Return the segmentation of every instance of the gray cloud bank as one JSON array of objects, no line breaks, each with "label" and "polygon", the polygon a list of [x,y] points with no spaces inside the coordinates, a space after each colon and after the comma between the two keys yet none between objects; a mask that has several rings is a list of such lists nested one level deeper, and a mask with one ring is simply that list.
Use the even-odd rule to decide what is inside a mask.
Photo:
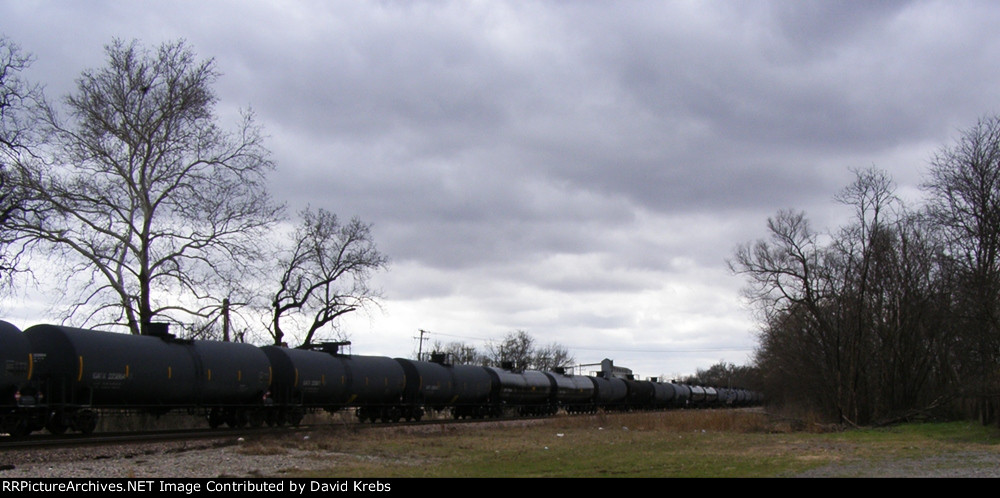
[{"label": "gray cloud bank", "polygon": [[50,97],[67,93],[82,69],[102,64],[102,47],[114,37],[138,38],[148,45],[183,37],[204,57],[215,57],[221,72],[219,113],[232,120],[240,107],[252,106],[267,131],[277,165],[272,192],[295,209],[309,204],[373,223],[379,247],[393,258],[393,269],[376,279],[386,294],[385,311],[349,321],[356,352],[404,356],[416,349],[415,330],[425,328],[442,341],[493,338],[523,328],[543,343],[561,342],[583,363],[610,357],[647,375],[694,372],[719,360],[746,363],[753,345],[753,323],[739,296],[740,280],[726,271],[725,261],[737,244],[763,236],[765,219],[782,207],[804,208],[820,227],[844,221],[831,196],[851,178],[850,169],[873,165],[890,171],[904,192],[916,192],[930,154],[982,115],[997,111],[1000,5],[990,2],[384,2],[28,2],[0,1],[1,30],[38,58],[28,76],[46,84]]}]

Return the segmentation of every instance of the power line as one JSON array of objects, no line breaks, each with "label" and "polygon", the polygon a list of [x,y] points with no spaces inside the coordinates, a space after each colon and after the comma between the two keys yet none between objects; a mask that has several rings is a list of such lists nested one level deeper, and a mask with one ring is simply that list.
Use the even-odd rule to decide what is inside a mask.
[{"label": "power line", "polygon": [[[725,347],[711,348],[671,349],[659,349],[641,348],[637,349],[627,348],[587,347],[580,347],[563,344],[559,344],[568,349],[583,351],[602,351],[635,353],[633,352],[646,353],[695,353],[718,352],[752,352],[754,348]],[[497,340],[494,338],[487,338],[434,332],[434,336],[441,336],[461,339],[487,342]]]},{"label": "power line", "polygon": [[596,348],[578,347],[566,346],[567,348],[575,350],[592,351],[626,352],[653,353],[689,353],[712,352],[752,352],[753,348],[706,348],[684,349],[651,349],[647,348],[635,349],[611,348],[604,347]]}]

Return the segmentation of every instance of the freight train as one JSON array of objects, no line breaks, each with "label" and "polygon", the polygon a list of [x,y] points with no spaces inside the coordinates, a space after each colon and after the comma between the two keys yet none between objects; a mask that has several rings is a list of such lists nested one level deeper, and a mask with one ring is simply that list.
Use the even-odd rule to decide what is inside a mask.
[{"label": "freight train", "polygon": [[360,421],[420,420],[426,412],[449,412],[456,418],[503,417],[511,414],[547,415],[562,411],[573,413],[620,410],[753,405],[762,402],[760,395],[749,390],[695,386],[634,379],[605,359],[599,376],[575,375],[561,371],[540,371],[450,364],[439,354],[429,361],[345,354],[341,350],[346,343],[327,343],[304,349],[176,338],[163,327],[152,327],[149,335],[130,335],[51,325],[36,325],[23,330],[0,320],[0,433],[21,436],[44,429],[57,435],[70,430],[88,433],[95,431],[101,411],[108,410],[161,414],[177,409],[204,416],[210,426],[298,425],[307,412],[353,409]]}]

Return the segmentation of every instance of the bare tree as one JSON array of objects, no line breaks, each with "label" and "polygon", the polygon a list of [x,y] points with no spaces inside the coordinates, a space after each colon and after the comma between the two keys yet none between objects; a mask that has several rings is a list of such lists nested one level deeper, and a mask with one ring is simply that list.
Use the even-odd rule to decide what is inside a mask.
[{"label": "bare tree", "polygon": [[508,333],[500,342],[490,341],[486,344],[486,350],[485,357],[489,361],[489,365],[496,366],[500,366],[505,363],[509,363],[518,369],[525,369],[530,368],[534,346],[534,341],[528,333],[522,330]]},{"label": "bare tree", "polygon": [[287,256],[280,260],[282,271],[278,290],[273,294],[271,332],[275,344],[286,342],[282,319],[289,318],[303,324],[302,345],[312,344],[318,330],[341,316],[377,302],[378,293],[367,285],[372,272],[387,268],[389,257],[379,252],[374,242],[370,226],[356,218],[342,225],[337,216],[323,209],[315,211],[307,209],[301,212],[301,222],[293,237],[294,243]]},{"label": "bare tree", "polygon": [[444,344],[439,341],[435,341],[431,350],[435,353],[439,353],[444,354],[448,362],[455,365],[478,365],[483,363],[484,359],[474,346],[458,341],[451,342]]},{"label": "bare tree", "polygon": [[746,291],[761,313],[763,325],[755,358],[770,400],[790,400],[817,409],[844,423],[863,424],[891,419],[900,413],[937,405],[956,384],[946,368],[955,346],[948,322],[954,286],[941,266],[942,246],[923,216],[908,211],[893,194],[893,182],[881,171],[870,169],[856,172],[856,179],[835,197],[838,201],[855,208],[855,218],[831,235],[826,245],[809,229],[801,215],[782,212],[768,223],[772,239],[742,246],[731,264],[736,272],[746,275],[750,284]]},{"label": "bare tree", "polygon": [[707,369],[697,368],[696,374],[680,379],[679,382],[686,384],[721,387],[760,390],[759,370],[752,366],[739,366],[721,361]]},{"label": "bare tree", "polygon": [[485,352],[482,356],[485,365],[500,366],[505,363],[510,363],[516,369],[551,370],[557,367],[568,367],[575,361],[566,348],[556,343],[541,348],[537,347],[534,339],[527,332],[520,330],[508,333],[500,342],[490,341],[486,344]]},{"label": "bare tree", "polygon": [[30,153],[30,148],[35,145],[39,138],[37,134],[39,130],[37,107],[43,101],[41,87],[26,80],[21,76],[22,72],[29,68],[34,59],[23,51],[19,46],[7,37],[0,36],[0,155],[0,165],[18,159],[12,155],[24,152]]},{"label": "bare tree", "polygon": [[929,179],[924,186],[930,195],[930,211],[936,223],[945,231],[949,254],[961,280],[958,290],[959,312],[956,319],[963,332],[959,336],[964,354],[958,366],[964,373],[965,381],[976,390],[979,398],[979,416],[984,422],[993,418],[997,408],[993,405],[1000,390],[1000,377],[995,366],[1000,357],[1000,246],[1000,115],[980,119],[973,127],[963,131],[955,145],[942,148],[933,159]]},{"label": "bare tree", "polygon": [[771,240],[760,240],[754,243],[741,245],[736,252],[734,260],[729,262],[730,267],[735,273],[747,275],[749,284],[744,294],[768,316],[761,317],[766,321],[770,315],[803,306],[815,312],[820,311],[821,301],[826,298],[830,291],[821,267],[827,255],[818,240],[819,236],[809,225],[804,213],[784,210],[766,221]]},{"label": "bare tree", "polygon": [[561,368],[567,368],[573,365],[574,359],[567,348],[557,343],[553,343],[536,349],[533,355],[532,368],[545,371],[552,371]]},{"label": "bare tree", "polygon": [[837,371],[841,419],[850,421],[866,420],[874,414],[874,398],[881,387],[873,381],[878,366],[872,361],[874,348],[878,346],[878,330],[883,324],[882,310],[886,297],[883,291],[891,277],[886,274],[891,269],[884,267],[890,263],[888,256],[893,250],[895,236],[887,220],[898,200],[894,194],[894,184],[885,172],[874,168],[855,171],[855,180],[839,192],[834,198],[840,203],[854,208],[854,220],[841,228],[831,245],[834,281],[838,346],[838,366]]},{"label": "bare tree", "polygon": [[776,217],[768,219],[769,239],[740,246],[730,266],[733,271],[746,276],[748,281],[745,294],[758,311],[763,325],[756,362],[767,379],[776,379],[765,386],[781,386],[768,393],[769,399],[782,399],[785,393],[806,404],[816,406],[841,418],[844,410],[840,397],[840,353],[836,314],[835,291],[831,274],[831,253],[819,243],[819,235],[810,228],[804,213],[781,210]]},{"label": "bare tree", "polygon": [[28,203],[28,192],[17,182],[16,173],[19,168],[27,168],[29,163],[34,162],[34,149],[40,143],[39,130],[40,106],[44,100],[40,86],[30,83],[21,76],[22,72],[30,67],[33,58],[22,51],[20,47],[8,38],[0,36],[0,288],[8,287],[15,272],[28,270],[21,267],[20,261],[25,249],[20,232],[14,228],[17,224],[16,219],[23,216]]},{"label": "bare tree", "polygon": [[209,318],[226,296],[212,288],[245,262],[259,259],[257,243],[279,217],[282,209],[272,203],[265,189],[265,175],[273,168],[259,128],[247,112],[234,133],[225,132],[217,125],[213,107],[218,99],[211,87],[218,77],[213,60],[199,61],[183,41],[165,43],[152,52],[135,43],[116,40],[106,47],[107,65],[82,72],[75,91],[64,100],[70,119],[65,123],[50,106],[45,122],[52,134],[52,164],[40,171],[22,171],[22,180],[36,201],[33,207],[39,215],[16,227],[24,234],[49,244],[53,254],[67,257],[72,276],[85,282],[69,313],[86,313],[85,321],[97,326],[125,322],[134,334],[153,319]]}]

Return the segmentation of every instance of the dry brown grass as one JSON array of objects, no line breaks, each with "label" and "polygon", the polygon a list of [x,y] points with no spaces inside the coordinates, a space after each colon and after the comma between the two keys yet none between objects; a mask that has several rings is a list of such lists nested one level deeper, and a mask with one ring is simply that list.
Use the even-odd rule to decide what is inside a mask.
[{"label": "dry brown grass", "polygon": [[[309,439],[287,439],[282,443],[313,452],[330,462],[330,471],[308,474],[312,476],[347,475],[424,477],[519,476],[648,476],[712,474],[719,461],[737,462],[756,452],[750,463],[726,463],[725,475],[756,475],[784,450],[784,446],[751,449],[735,443],[734,438],[748,438],[755,442],[774,433],[775,427],[766,414],[758,410],[684,410],[646,413],[607,413],[590,416],[560,416],[537,420],[489,420],[471,424],[439,424],[416,427],[374,426],[364,431],[342,426],[312,433]],[[708,454],[708,464],[695,455]]]},{"label": "dry brown grass", "polygon": [[595,420],[610,427],[624,426],[637,430],[655,430],[681,432],[702,431],[752,433],[759,432],[774,432],[776,427],[774,421],[761,410],[681,410],[654,412],[614,413],[601,413],[592,417],[569,417],[556,419],[555,427],[590,427]]}]

